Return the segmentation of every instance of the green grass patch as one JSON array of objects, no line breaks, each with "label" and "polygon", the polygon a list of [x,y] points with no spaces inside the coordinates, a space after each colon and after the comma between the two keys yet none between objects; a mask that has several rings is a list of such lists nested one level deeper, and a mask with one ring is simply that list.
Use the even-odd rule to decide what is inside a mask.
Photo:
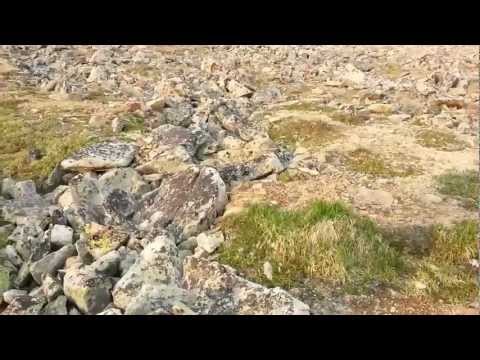
[{"label": "green grass patch", "polygon": [[463,141],[459,140],[454,134],[442,131],[436,130],[421,130],[416,136],[417,142],[421,145],[425,147],[434,148],[439,150],[448,151],[459,151],[464,149],[468,145]]},{"label": "green grass patch", "polygon": [[285,146],[291,150],[295,149],[297,145],[307,148],[317,148],[322,146],[337,138],[341,135],[339,130],[334,126],[320,120],[300,119],[302,118],[289,117],[276,122],[269,128],[269,135],[272,140]]},{"label": "green grass patch", "polygon": [[343,156],[342,160],[345,164],[347,166],[354,171],[369,175],[381,177],[405,177],[421,174],[421,169],[412,165],[406,164],[404,162],[395,164],[391,161],[382,156],[364,148],[359,148],[361,149],[354,150]]},{"label": "green grass patch", "polygon": [[[471,220],[448,227],[440,225],[434,226],[424,232],[430,245],[428,251],[409,253],[406,248],[394,243],[392,238],[369,219],[355,214],[341,203],[317,201],[310,206],[300,210],[286,210],[274,206],[258,204],[252,206],[243,212],[224,219],[221,225],[227,239],[219,252],[219,260],[239,270],[249,279],[270,286],[280,286],[286,288],[302,286],[305,282],[334,286],[346,293],[364,293],[374,284],[396,289],[407,295],[424,296],[450,303],[465,303],[473,300],[478,293],[475,271],[468,261],[478,258],[478,245],[476,239],[479,222]],[[272,280],[267,279],[263,273],[263,264],[268,261],[274,270]]]},{"label": "green grass patch", "polygon": [[[315,202],[308,208],[297,211],[289,211],[267,205],[256,205],[239,215],[225,220],[222,226],[227,237],[227,243],[220,251],[220,260],[242,271],[251,279],[271,286],[294,287],[306,279],[341,285],[353,292],[362,290],[374,281],[393,283],[403,268],[402,258],[396,249],[386,243],[375,225],[367,219],[355,215],[343,205],[338,203]],[[270,282],[263,274],[263,263],[268,260],[273,266],[273,278]]]},{"label": "green grass patch", "polygon": [[451,170],[446,173],[436,177],[438,191],[442,194],[455,197],[462,201],[465,207],[472,209],[478,206],[480,195],[480,179],[478,171],[469,170],[461,172]]}]

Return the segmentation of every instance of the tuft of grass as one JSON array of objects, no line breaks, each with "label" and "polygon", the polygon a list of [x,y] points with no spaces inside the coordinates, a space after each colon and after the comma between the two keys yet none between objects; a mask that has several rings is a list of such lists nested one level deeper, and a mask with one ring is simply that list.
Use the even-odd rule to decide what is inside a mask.
[{"label": "tuft of grass", "polygon": [[416,136],[417,141],[420,145],[445,151],[459,151],[464,149],[468,145],[463,141],[459,140],[454,134],[442,131],[436,130],[421,130]]},{"label": "tuft of grass", "polygon": [[346,165],[354,171],[369,175],[381,177],[405,177],[419,174],[422,171],[412,165],[400,164],[396,164],[395,166],[387,161],[384,157],[369,150],[364,148],[360,148],[349,153],[343,159]]},{"label": "tuft of grass", "polygon": [[143,132],[145,129],[145,119],[142,117],[135,114],[128,114],[125,119],[126,123],[124,131],[128,132],[133,131],[138,131]]},{"label": "tuft of grass", "polygon": [[480,177],[478,171],[469,170],[461,172],[451,170],[443,174],[436,177],[438,191],[442,194],[460,198],[463,202],[465,207],[470,208],[474,208],[478,206],[478,202],[480,198]]},{"label": "tuft of grass", "polygon": [[272,140],[281,144],[293,151],[297,145],[308,148],[314,148],[319,147],[329,142],[334,139],[338,138],[340,134],[337,128],[320,120],[301,119],[292,117],[288,117],[275,123],[269,128],[269,135]]},{"label": "tuft of grass", "polygon": [[473,220],[466,220],[451,227],[447,227],[439,225],[433,228],[431,241],[432,245],[429,254],[419,261],[414,279],[425,286],[424,291],[430,296],[436,299],[440,299],[452,303],[457,303],[469,301],[473,301],[479,293],[477,281],[478,272],[468,262],[473,259],[478,259],[478,245],[477,240],[478,226],[478,222]]},{"label": "tuft of grass", "polygon": [[[404,267],[402,258],[396,249],[390,246],[382,237],[374,223],[367,219],[355,215],[340,203],[315,202],[306,209],[295,211],[290,211],[267,205],[255,205],[243,213],[226,219],[222,226],[228,241],[220,251],[220,260],[242,271],[252,280],[272,286],[293,287],[308,279],[336,285],[342,285],[351,292],[360,291],[375,282],[393,283]],[[263,263],[269,261],[273,268],[273,279],[268,281],[263,274]]]}]

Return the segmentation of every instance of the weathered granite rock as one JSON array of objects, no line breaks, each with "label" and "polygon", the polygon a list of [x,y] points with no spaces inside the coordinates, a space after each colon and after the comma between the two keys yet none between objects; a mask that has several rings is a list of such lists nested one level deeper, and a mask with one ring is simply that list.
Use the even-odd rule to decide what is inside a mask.
[{"label": "weathered granite rock", "polygon": [[224,237],[222,233],[220,232],[215,232],[211,233],[202,233],[197,236],[196,239],[198,246],[206,251],[210,254],[214,252],[224,241]]},{"label": "weathered granite rock", "polygon": [[42,309],[46,302],[45,298],[39,297],[32,297],[28,295],[21,296],[15,297],[7,307],[2,313],[2,315],[37,315],[41,314]]},{"label": "weathered granite rock", "polygon": [[16,297],[28,295],[26,290],[10,289],[11,290],[4,291],[3,294],[3,301],[8,304],[10,304]]},{"label": "weathered granite rock", "polygon": [[42,282],[42,277],[46,274],[55,274],[56,271],[64,266],[66,259],[71,256],[75,254],[75,247],[72,245],[66,245],[60,249],[45,256],[39,260],[34,262],[30,266],[30,271],[34,280],[39,284],[43,283]]},{"label": "weathered granite rock", "polygon": [[33,224],[26,224],[24,225],[19,225],[11,234],[8,239],[15,243],[15,248],[17,252],[22,258],[25,261],[31,259],[35,261],[42,257],[43,255],[47,254],[50,249],[50,244],[47,237],[44,236],[43,230],[40,226]]},{"label": "weathered granite rock", "polygon": [[88,251],[95,259],[99,259],[104,255],[118,248],[129,240],[129,234],[116,227],[110,226],[105,226],[95,223],[91,223],[84,227],[87,235],[86,244]]},{"label": "weathered granite rock", "polygon": [[136,296],[129,303],[125,310],[125,315],[192,315],[196,313],[189,307],[194,305],[197,299],[196,294],[180,288],[175,285],[154,285],[144,284]]},{"label": "weathered granite rock", "polygon": [[112,293],[115,306],[123,310],[127,308],[132,299],[136,297],[144,284],[152,285],[171,284],[176,284],[180,279],[179,263],[177,257],[177,250],[173,239],[166,236],[159,236],[144,249],[135,263],[129,269],[123,277],[116,283]]},{"label": "weathered granite rock", "polygon": [[82,149],[69,158],[62,161],[61,166],[67,170],[83,171],[88,170],[102,170],[120,167],[126,167],[132,162],[137,148],[132,144],[120,142],[105,142],[103,143],[95,144]]},{"label": "weathered granite rock", "polygon": [[68,315],[67,304],[67,298],[62,295],[57,297],[46,305],[45,306],[42,311],[42,315]]},{"label": "weathered granite rock", "polygon": [[47,274],[43,276],[41,289],[43,294],[49,302],[53,301],[55,298],[63,293],[63,290],[61,282],[50,274]]},{"label": "weathered granite rock", "polygon": [[202,296],[207,298],[199,312],[203,314],[247,314],[254,315],[259,314],[282,315],[309,315],[309,307],[293,297],[285,291],[279,288],[269,289],[239,277],[232,268],[204,259],[192,256],[185,259],[184,263],[183,288],[190,290],[198,290]]},{"label": "weathered granite rock", "polygon": [[217,171],[212,168],[192,168],[172,176],[163,182],[158,192],[154,197],[143,203],[143,208],[136,215],[136,220],[142,230],[151,230],[155,228],[163,228],[169,225],[181,229],[184,235],[188,237],[207,229],[222,212],[227,201],[226,186]]},{"label": "weathered granite rock", "polygon": [[73,229],[67,226],[55,224],[52,228],[50,234],[50,242],[53,246],[60,247],[73,244]]},{"label": "weathered granite rock", "polygon": [[104,309],[112,300],[111,296],[112,282],[110,278],[102,275],[96,274],[92,271],[87,269],[74,269],[76,268],[66,271],[63,287],[66,297],[76,305],[80,311],[86,314],[96,314],[104,310]]}]

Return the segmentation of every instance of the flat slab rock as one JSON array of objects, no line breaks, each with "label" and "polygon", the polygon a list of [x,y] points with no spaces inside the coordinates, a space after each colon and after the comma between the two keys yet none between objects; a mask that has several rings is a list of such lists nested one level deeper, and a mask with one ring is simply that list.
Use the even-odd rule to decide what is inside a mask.
[{"label": "flat slab rock", "polygon": [[89,170],[102,170],[121,167],[126,167],[133,161],[136,150],[136,146],[135,145],[123,142],[105,142],[91,145],[80,150],[69,158],[65,159],[61,163],[62,168],[66,170],[84,171]]},{"label": "flat slab rock", "polygon": [[234,269],[216,262],[210,262],[209,260],[190,256],[185,259],[183,271],[184,271],[182,287],[187,290],[194,290],[200,294],[200,298],[204,298],[201,309],[195,309],[202,314],[225,314],[248,315],[310,315],[310,310],[309,306],[298,300],[285,291],[279,288],[270,289],[242,278],[236,274]]},{"label": "flat slab rock", "polygon": [[142,209],[135,215],[141,229],[147,231],[172,225],[181,230],[185,236],[195,235],[207,229],[223,211],[227,201],[226,186],[219,174],[214,168],[206,167],[200,168],[194,167],[176,174],[164,180],[157,194],[152,198],[142,204]]}]

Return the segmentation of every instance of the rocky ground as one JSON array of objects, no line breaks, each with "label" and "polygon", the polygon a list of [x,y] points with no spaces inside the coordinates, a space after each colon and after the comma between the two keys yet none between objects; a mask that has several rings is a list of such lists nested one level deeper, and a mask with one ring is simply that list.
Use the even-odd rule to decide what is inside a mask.
[{"label": "rocky ground", "polygon": [[[0,50],[0,150],[1,206],[0,233],[5,240],[0,253],[0,311],[4,314],[408,314],[478,314],[478,303],[450,304],[425,297],[405,295],[392,290],[374,294],[346,295],[320,287],[311,293],[310,288],[279,289],[256,284],[215,257],[225,238],[217,225],[255,202],[273,203],[289,209],[299,209],[315,200],[342,201],[385,228],[408,231],[403,241],[417,249],[429,248],[421,230],[436,224],[448,225],[477,218],[477,204],[438,191],[437,177],[451,171],[478,171],[479,48],[470,46],[4,46]],[[478,268],[478,261],[472,257],[471,263]]]}]

